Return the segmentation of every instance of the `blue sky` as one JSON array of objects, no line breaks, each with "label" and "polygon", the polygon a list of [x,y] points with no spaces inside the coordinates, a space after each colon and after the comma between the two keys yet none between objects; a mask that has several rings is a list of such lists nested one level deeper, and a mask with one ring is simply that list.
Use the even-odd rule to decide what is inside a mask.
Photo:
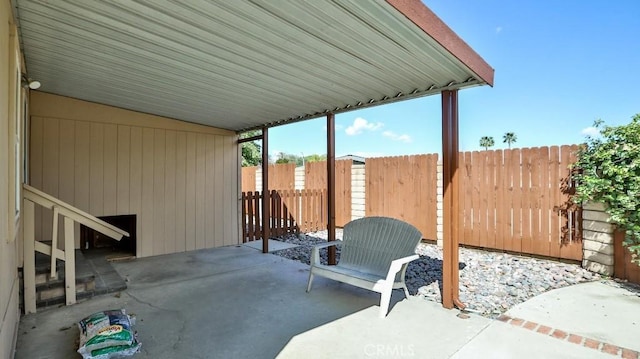
[{"label": "blue sky", "polygon": [[[480,136],[493,136],[496,141],[495,149],[506,148],[501,139],[505,132],[514,132],[517,136],[516,148],[581,143],[595,119],[601,119],[610,125],[627,124],[633,115],[640,112],[640,0],[605,1],[589,0],[538,1],[520,0],[428,0],[424,3],[486,60],[495,70],[495,83],[493,88],[486,86],[459,91],[460,150],[478,150]],[[423,98],[336,115],[336,155],[356,154],[371,157],[441,152],[440,95]],[[326,153],[326,118],[322,118],[270,129],[270,154],[281,152],[296,154]]]}]

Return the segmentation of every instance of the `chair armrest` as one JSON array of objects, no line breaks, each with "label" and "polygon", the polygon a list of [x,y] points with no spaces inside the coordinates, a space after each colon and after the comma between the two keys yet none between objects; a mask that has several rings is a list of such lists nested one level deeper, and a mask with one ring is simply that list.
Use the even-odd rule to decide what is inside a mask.
[{"label": "chair armrest", "polygon": [[397,273],[401,270],[403,266],[408,264],[410,262],[419,258],[419,255],[415,254],[413,255],[397,259],[392,261],[390,267],[389,271],[387,275],[386,281],[391,282],[393,282]]},{"label": "chair armrest", "polygon": [[313,246],[310,260],[310,264],[313,266],[315,264],[319,264],[320,262],[319,250],[323,248],[325,248],[339,244],[342,241],[335,240],[337,241],[332,241],[315,245]]}]

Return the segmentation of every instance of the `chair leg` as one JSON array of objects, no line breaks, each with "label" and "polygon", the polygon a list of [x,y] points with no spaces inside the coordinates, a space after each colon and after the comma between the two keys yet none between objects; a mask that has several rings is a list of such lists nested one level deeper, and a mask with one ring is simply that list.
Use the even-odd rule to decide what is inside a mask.
[{"label": "chair leg", "polygon": [[312,270],[310,270],[308,282],[307,288],[306,292],[310,292],[314,276]]},{"label": "chair leg", "polygon": [[388,312],[390,301],[392,291],[392,287],[389,286],[388,288],[384,288],[381,292],[380,305],[380,310],[379,317],[381,318],[385,318]]},{"label": "chair leg", "polygon": [[403,287],[402,287],[404,291],[405,297],[408,299],[410,296],[410,294],[407,287],[405,283],[403,283]]}]

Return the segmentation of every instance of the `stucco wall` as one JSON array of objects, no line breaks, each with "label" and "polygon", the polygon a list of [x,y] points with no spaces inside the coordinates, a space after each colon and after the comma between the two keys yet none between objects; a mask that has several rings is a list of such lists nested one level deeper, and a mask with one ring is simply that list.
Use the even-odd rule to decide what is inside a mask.
[{"label": "stucco wall", "polygon": [[[126,214],[137,214],[137,256],[142,257],[236,244],[239,243],[239,164],[236,134],[232,132],[44,93],[35,91],[31,100],[30,180],[33,186],[96,216]],[[50,238],[52,225],[49,213],[39,209],[36,213],[36,239]]]}]

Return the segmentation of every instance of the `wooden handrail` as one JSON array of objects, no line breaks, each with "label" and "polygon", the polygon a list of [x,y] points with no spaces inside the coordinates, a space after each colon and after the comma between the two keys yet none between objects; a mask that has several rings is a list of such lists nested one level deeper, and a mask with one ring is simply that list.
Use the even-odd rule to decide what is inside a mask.
[{"label": "wooden handrail", "polygon": [[[23,188],[23,202],[24,212],[22,216],[24,232],[23,236],[24,250],[24,305],[26,314],[36,312],[35,258],[36,251],[51,256],[51,278],[56,278],[56,259],[65,260],[65,290],[66,304],[70,305],[76,303],[75,268],[75,221],[116,240],[120,240],[124,236],[128,237],[129,233],[54,197],[25,184]],[[48,245],[35,239],[35,204],[53,210],[53,222],[52,244]],[[64,220],[64,241],[65,247],[64,251],[58,249],[58,219],[61,215]]]},{"label": "wooden handrail", "polygon": [[70,218],[79,223],[95,230],[116,240],[120,240],[124,236],[129,237],[129,233],[106,222],[69,204],[28,185],[23,184],[23,197],[46,208],[52,209],[56,207],[59,214]]}]

